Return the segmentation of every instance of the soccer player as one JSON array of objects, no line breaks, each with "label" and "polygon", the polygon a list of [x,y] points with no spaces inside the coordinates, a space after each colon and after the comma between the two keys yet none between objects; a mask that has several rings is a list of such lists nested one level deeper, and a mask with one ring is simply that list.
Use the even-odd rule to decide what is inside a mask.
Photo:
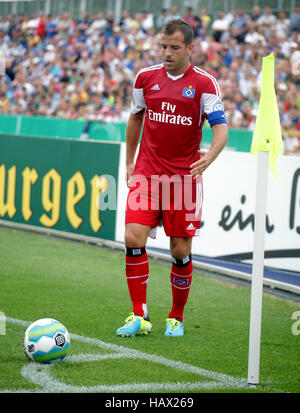
[{"label": "soccer player", "polygon": [[[191,284],[193,268],[191,251],[193,236],[199,235],[202,205],[202,174],[215,159],[226,145],[228,134],[223,105],[218,84],[214,77],[190,63],[190,57],[193,51],[193,32],[189,24],[180,19],[172,19],[164,25],[161,35],[161,51],[163,63],[140,70],[136,77],[133,88],[133,103],[126,130],[126,179],[129,190],[126,207],[125,230],[126,273],[127,283],[132,304],[132,312],[126,320],[124,325],[115,331],[118,336],[131,336],[149,333],[152,327],[148,313],[146,296],[149,271],[146,244],[148,236],[154,237],[155,228],[162,224],[166,234],[170,239],[170,250],[172,257],[171,275],[172,307],[167,319],[165,336],[180,336],[184,335],[183,315]],[[205,153],[200,150],[203,123],[207,119],[212,129],[213,137],[209,151]],[[135,159],[142,127],[143,132],[138,155]]]}]

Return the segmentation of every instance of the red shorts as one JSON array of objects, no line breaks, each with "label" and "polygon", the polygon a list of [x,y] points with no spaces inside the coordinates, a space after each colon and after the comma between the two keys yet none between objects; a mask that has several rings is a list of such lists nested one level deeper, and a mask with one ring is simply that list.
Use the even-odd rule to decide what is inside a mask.
[{"label": "red shorts", "polygon": [[202,175],[195,180],[190,176],[186,176],[182,177],[178,176],[170,178],[166,176],[154,176],[150,178],[140,175],[134,175],[130,183],[130,188],[127,199],[125,223],[137,223],[155,228],[162,222],[165,232],[167,236],[182,237],[192,237],[199,234],[201,219],[203,196]]}]

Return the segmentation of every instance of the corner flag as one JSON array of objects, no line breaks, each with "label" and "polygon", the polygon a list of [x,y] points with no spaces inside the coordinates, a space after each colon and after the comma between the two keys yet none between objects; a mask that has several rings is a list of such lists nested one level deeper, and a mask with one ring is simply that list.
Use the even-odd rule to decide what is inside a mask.
[{"label": "corner flag", "polygon": [[253,137],[251,149],[251,153],[255,154],[259,151],[265,151],[269,152],[269,166],[276,179],[277,177],[277,158],[283,152],[282,136],[279,113],[278,108],[274,85],[274,56],[272,52],[269,56],[263,57],[262,68],[262,74],[261,93]]},{"label": "corner flag", "polygon": [[249,337],[248,378],[248,384],[255,387],[259,382],[260,347],[261,333],[261,322],[264,266],[264,251],[266,220],[267,190],[268,184],[268,164],[274,175],[277,179],[277,158],[282,152],[282,137],[280,121],[274,85],[274,55],[271,54],[263,58],[262,67],[262,79],[261,94],[256,122],[252,142],[251,153],[258,154],[256,188],[255,221],[253,255],[251,290],[250,328]]}]

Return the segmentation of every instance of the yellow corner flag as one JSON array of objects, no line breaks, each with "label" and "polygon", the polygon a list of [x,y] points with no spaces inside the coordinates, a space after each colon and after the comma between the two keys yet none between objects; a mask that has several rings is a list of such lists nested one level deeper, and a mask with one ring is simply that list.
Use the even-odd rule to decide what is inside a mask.
[{"label": "yellow corner flag", "polygon": [[252,140],[251,153],[256,154],[260,151],[269,152],[269,166],[276,179],[277,177],[277,159],[283,150],[281,125],[274,85],[274,56],[272,52],[269,56],[263,57],[262,68],[262,72],[261,93],[256,121]]}]

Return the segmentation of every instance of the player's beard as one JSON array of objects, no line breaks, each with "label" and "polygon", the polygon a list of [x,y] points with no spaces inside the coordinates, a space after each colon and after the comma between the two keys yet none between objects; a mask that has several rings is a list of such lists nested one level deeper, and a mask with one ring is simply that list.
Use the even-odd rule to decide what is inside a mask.
[{"label": "player's beard", "polygon": [[186,52],[184,55],[177,59],[172,58],[169,62],[167,58],[164,58],[164,64],[165,68],[170,74],[175,76],[181,74],[185,71],[189,61],[188,55]]}]

